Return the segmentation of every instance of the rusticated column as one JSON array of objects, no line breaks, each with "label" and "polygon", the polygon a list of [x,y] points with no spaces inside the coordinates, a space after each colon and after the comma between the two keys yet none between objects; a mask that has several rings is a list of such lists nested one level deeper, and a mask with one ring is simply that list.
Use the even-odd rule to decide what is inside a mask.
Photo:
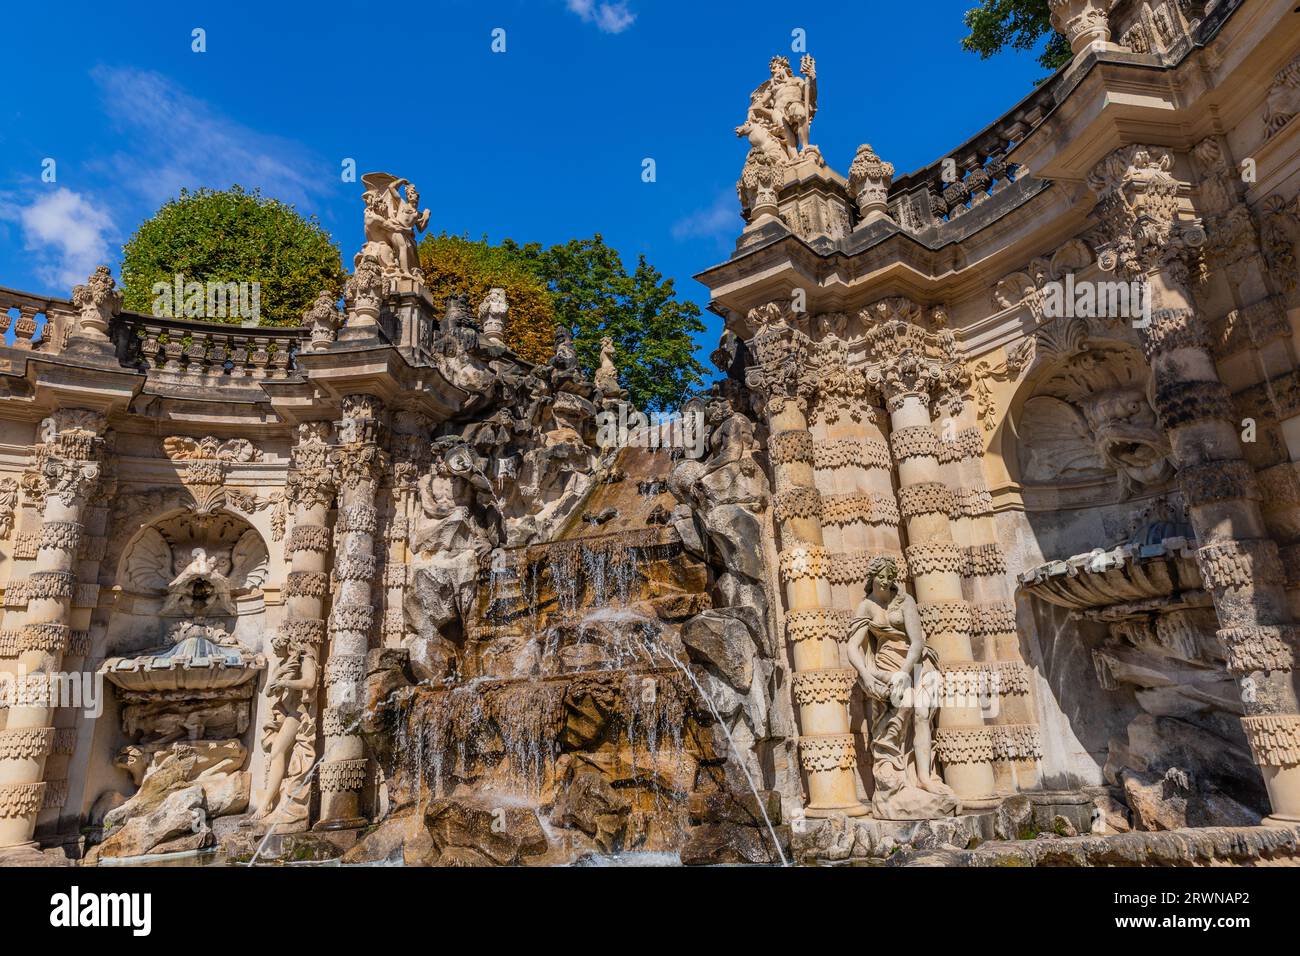
[{"label": "rusticated column", "polygon": [[[884,392],[891,423],[891,443],[897,463],[899,508],[909,541],[905,554],[927,639],[939,655],[940,668],[946,673],[973,666],[971,609],[963,594],[962,579],[965,561],[953,538],[948,516],[953,509],[953,494],[942,481],[931,410],[932,399],[941,394],[946,402],[957,401],[953,387],[959,368],[951,335],[931,335],[918,326],[900,318],[890,318],[868,330],[867,343],[873,367],[867,376]],[[939,711],[935,746],[947,783],[967,807],[994,798],[992,733],[985,725],[977,699],[957,707],[946,699]],[[897,313],[898,303],[882,303],[884,314]]]},{"label": "rusticated column", "polygon": [[869,809],[858,800],[856,785],[856,758],[848,705],[856,675],[852,668],[841,667],[839,643],[847,638],[849,611],[832,606],[828,554],[822,538],[821,499],[814,483],[814,449],[806,417],[810,387],[805,374],[808,339],[790,325],[782,308],[774,303],[750,312],[750,321],[758,329],[751,343],[757,363],[747,374],[747,384],[763,397],[769,432],[769,450],[773,461],[775,497],[774,513],[779,537],[779,572],[785,595],[787,639],[793,655],[792,691],[800,721],[799,756],[808,780],[807,816],[865,815]]},{"label": "rusticated column", "polygon": [[[954,498],[951,516],[954,537],[967,549],[965,590],[970,601],[972,646],[978,664],[953,669],[948,680],[963,692],[997,696],[996,712],[990,715],[996,785],[999,792],[1032,790],[1040,787],[1042,746],[1032,694],[1031,675],[1022,658],[1011,589],[1008,585],[1005,556],[998,542],[990,495],[986,488],[981,461],[985,442],[977,425],[958,429],[955,419],[941,427],[937,447],[939,463]],[[965,687],[961,687],[963,672],[970,672]]]},{"label": "rusticated column", "polygon": [[50,678],[61,670],[70,639],[72,602],[77,582],[74,563],[84,530],[82,521],[88,498],[100,479],[99,458],[104,445],[105,419],[99,413],[83,409],[64,408],[42,422],[44,505],[35,568],[26,580],[18,583],[28,602],[18,639],[18,685],[13,689],[21,697],[10,707],[5,730],[0,732],[0,848],[31,844],[38,814],[45,802],[44,767],[55,740],[54,717],[60,701],[52,698]]},{"label": "rusticated column", "polygon": [[1109,243],[1103,250],[1103,265],[1113,265],[1123,279],[1147,282],[1153,305],[1151,323],[1143,330],[1144,348],[1154,376],[1155,408],[1167,433],[1198,544],[1198,561],[1205,587],[1213,597],[1229,669],[1240,682],[1244,707],[1243,728],[1268,790],[1275,823],[1300,822],[1300,715],[1294,682],[1297,628],[1290,618],[1278,545],[1267,537],[1255,475],[1245,459],[1229,392],[1218,375],[1206,326],[1192,305],[1188,264],[1203,238],[1198,226],[1179,224],[1179,182],[1170,173],[1174,159],[1166,149],[1130,145],[1109,156],[1093,173],[1089,183],[1099,195],[1098,211]]},{"label": "rusticated column", "polygon": [[338,431],[339,443],[330,455],[338,483],[337,548],[334,570],[338,583],[329,623],[330,644],[325,686],[326,702],[323,714],[325,753],[320,775],[321,817],[316,829],[344,829],[363,825],[366,821],[361,803],[368,763],[359,727],[363,704],[364,658],[369,649],[375,613],[372,591],[377,575],[375,536],[377,528],[376,495],[385,467],[385,456],[379,445],[383,404],[378,398],[364,394],[345,396]]},{"label": "rusticated column", "polygon": [[311,783],[308,774],[316,759],[317,697],[316,676],[326,633],[324,611],[329,592],[329,557],[332,539],[327,517],[334,503],[334,477],[328,461],[328,422],[311,422],[298,425],[297,441],[291,453],[292,466],[286,478],[286,498],[293,511],[285,548],[291,564],[286,584],[284,616],[274,643],[278,667],[289,668],[283,679],[312,682],[310,686],[283,695],[283,714],[275,714],[277,733],[289,720],[298,723],[295,735],[287,756],[269,755],[272,762],[283,761],[283,769],[272,768],[261,812],[274,809],[269,821],[279,833],[305,830],[310,823]]}]

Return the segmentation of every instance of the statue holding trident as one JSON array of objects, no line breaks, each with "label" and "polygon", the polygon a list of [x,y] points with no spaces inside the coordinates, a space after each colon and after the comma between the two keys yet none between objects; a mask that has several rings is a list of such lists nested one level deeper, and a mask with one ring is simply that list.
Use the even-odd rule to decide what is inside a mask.
[{"label": "statue holding trident", "polygon": [[[809,141],[811,123],[817,110],[817,88],[815,62],[811,56],[805,54],[800,62],[801,76],[794,75],[787,56],[776,56],[770,62],[770,77],[752,94],[746,125],[741,129],[763,128],[772,135],[784,150],[787,164],[797,162],[804,154],[813,156],[820,164],[824,164],[818,148]],[[751,145],[758,145],[751,134]]]}]

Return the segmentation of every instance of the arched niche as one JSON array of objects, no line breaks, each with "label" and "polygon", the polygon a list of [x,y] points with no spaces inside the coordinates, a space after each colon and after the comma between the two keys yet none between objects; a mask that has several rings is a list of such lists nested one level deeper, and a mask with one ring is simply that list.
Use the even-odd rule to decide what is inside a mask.
[{"label": "arched niche", "polygon": [[207,615],[226,629],[244,649],[254,652],[262,651],[265,603],[261,588],[269,574],[269,548],[259,532],[242,516],[226,510],[201,515],[184,508],[169,509],[140,527],[125,543],[118,558],[112,583],[116,598],[108,624],[105,654],[126,654],[160,645],[171,627],[190,616],[169,592],[169,588],[194,560],[196,549],[201,549],[216,571],[229,582],[229,599]]}]

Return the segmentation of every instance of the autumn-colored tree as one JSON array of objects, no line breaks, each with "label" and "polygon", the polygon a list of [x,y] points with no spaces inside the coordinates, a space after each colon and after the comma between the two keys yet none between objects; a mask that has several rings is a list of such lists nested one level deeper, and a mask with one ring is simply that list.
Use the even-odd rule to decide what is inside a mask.
[{"label": "autumn-colored tree", "polygon": [[426,234],[419,244],[420,263],[425,273],[425,285],[434,301],[441,305],[448,296],[463,296],[471,310],[476,310],[492,287],[505,288],[509,309],[505,338],[508,346],[525,360],[536,363],[545,362],[554,352],[555,313],[551,296],[545,284],[514,250],[457,236]]},{"label": "autumn-colored tree", "polygon": [[[259,283],[260,324],[275,326],[295,326],[322,290],[340,294],[344,277],[338,248],[314,216],[305,218],[291,206],[236,185],[228,190],[184,190],[143,223],[123,248],[122,276],[125,308],[147,314],[153,312],[155,282],[171,286],[177,273],[187,282]],[[240,322],[240,316],[204,316],[205,321]]]}]

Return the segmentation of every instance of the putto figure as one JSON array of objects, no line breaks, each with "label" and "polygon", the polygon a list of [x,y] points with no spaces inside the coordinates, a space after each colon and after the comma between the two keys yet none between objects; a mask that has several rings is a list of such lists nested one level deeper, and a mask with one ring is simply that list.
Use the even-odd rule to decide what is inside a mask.
[{"label": "putto figure", "polygon": [[[426,228],[431,214],[429,210],[419,211],[419,195],[413,183],[386,173],[368,173],[361,178],[367,188],[363,196],[365,211],[363,220],[366,243],[356,257],[358,264],[367,254],[378,260],[385,274],[420,280],[424,277],[419,263],[416,233]],[[399,191],[404,186],[404,197]]]}]

